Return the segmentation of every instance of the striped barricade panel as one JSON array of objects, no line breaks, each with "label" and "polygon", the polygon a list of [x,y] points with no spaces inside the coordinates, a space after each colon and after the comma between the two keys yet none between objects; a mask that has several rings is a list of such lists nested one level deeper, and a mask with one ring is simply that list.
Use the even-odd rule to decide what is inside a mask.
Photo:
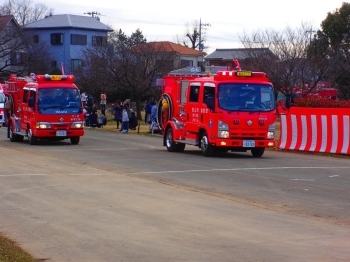
[{"label": "striped barricade panel", "polygon": [[333,153],[350,155],[350,109],[316,108],[291,108],[289,114],[280,116],[280,139],[278,145],[280,149],[307,151]]}]

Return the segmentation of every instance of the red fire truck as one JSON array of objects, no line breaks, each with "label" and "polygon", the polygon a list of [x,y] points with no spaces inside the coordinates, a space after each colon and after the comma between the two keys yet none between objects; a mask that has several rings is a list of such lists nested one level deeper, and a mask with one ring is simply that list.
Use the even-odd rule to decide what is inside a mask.
[{"label": "red fire truck", "polygon": [[[211,76],[201,75],[167,75],[157,81],[157,85],[162,87],[162,98],[158,105],[158,122],[163,132],[163,144],[169,152],[183,152],[186,144],[198,146],[204,156],[211,156],[218,152],[225,152],[232,151],[243,152],[250,151],[254,157],[262,157],[266,148],[275,146],[275,130],[276,110],[273,85],[263,72],[243,71],[239,69],[234,71],[220,71]],[[162,108],[165,99],[166,108]]]},{"label": "red fire truck", "polygon": [[80,137],[84,135],[84,115],[78,87],[74,83],[74,75],[37,75],[31,74],[31,78],[20,78],[12,75],[5,85],[6,87],[5,94],[11,105],[7,126],[8,130],[7,135],[11,142],[22,141],[27,136],[30,145],[36,144],[38,140],[44,139],[51,140],[59,140],[70,139],[71,144],[79,144]]}]

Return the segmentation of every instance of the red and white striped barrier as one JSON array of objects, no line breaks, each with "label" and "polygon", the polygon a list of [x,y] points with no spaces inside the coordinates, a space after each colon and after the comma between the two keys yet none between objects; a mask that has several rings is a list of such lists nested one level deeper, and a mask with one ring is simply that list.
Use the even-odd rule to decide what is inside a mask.
[{"label": "red and white striped barrier", "polygon": [[281,115],[280,120],[280,139],[278,145],[280,149],[320,152],[343,154],[350,155],[350,109],[320,108],[312,108],[292,107],[287,115]]}]

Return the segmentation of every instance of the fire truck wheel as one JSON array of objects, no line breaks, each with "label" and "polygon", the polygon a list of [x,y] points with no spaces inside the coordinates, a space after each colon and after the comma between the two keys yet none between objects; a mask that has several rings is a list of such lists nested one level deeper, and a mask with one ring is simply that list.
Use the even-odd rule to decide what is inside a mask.
[{"label": "fire truck wheel", "polygon": [[72,137],[70,138],[71,144],[75,145],[78,144],[79,144],[80,138],[81,137]]},{"label": "fire truck wheel", "polygon": [[173,140],[173,132],[172,128],[168,128],[170,129],[167,129],[166,134],[166,145],[168,152],[176,152],[178,147],[178,143],[177,145]]},{"label": "fire truck wheel", "polygon": [[251,149],[251,153],[253,156],[254,157],[260,157],[264,154],[265,148],[253,148],[255,149]]},{"label": "fire truck wheel", "polygon": [[15,142],[19,141],[16,139],[18,138],[16,134],[14,134],[12,130],[12,125],[14,124],[10,123],[8,127],[8,137],[9,137],[11,142]]},{"label": "fire truck wheel", "polygon": [[213,156],[215,151],[215,147],[209,144],[209,142],[208,137],[206,132],[204,131],[202,134],[200,144],[201,151],[203,155],[204,156],[208,157]]},{"label": "fire truck wheel", "polygon": [[28,132],[28,140],[30,145],[36,145],[37,143],[37,139],[33,134],[31,129],[29,129]]}]

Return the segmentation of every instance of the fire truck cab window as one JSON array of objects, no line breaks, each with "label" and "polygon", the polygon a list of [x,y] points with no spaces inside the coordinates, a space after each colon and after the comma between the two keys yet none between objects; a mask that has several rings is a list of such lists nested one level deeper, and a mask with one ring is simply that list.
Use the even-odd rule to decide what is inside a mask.
[{"label": "fire truck cab window", "polygon": [[5,103],[5,95],[1,93],[0,94],[0,103]]},{"label": "fire truck cab window", "polygon": [[208,97],[210,97],[214,98],[214,87],[210,87],[206,86],[205,85],[204,90],[203,103],[208,103],[206,102]]},{"label": "fire truck cab window", "polygon": [[28,96],[29,90],[24,90],[23,95],[23,103],[27,103],[28,101]]},{"label": "fire truck cab window", "polygon": [[190,86],[190,100],[188,101],[193,102],[198,102],[199,96],[199,86]]}]

